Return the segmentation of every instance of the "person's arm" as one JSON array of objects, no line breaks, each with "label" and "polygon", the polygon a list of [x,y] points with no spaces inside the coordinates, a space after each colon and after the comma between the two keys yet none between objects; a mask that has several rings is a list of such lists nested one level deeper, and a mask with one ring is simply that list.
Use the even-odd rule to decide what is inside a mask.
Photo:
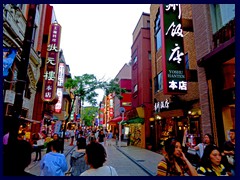
[{"label": "person's arm", "polygon": [[199,145],[198,145],[193,148],[197,151],[199,150]]},{"label": "person's arm", "polygon": [[198,176],[198,174],[195,168],[189,161],[186,157],[184,153],[182,151],[182,160],[185,161],[185,162],[187,165],[191,176]]},{"label": "person's arm", "polygon": [[157,166],[157,176],[166,176],[167,174],[167,164],[165,158],[161,160]]}]

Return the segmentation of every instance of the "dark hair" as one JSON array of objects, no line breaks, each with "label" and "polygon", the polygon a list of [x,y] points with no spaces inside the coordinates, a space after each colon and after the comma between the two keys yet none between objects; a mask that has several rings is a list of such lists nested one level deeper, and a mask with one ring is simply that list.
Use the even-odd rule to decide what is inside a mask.
[{"label": "dark hair", "polygon": [[203,136],[208,136],[210,140],[210,144],[214,144],[213,138],[211,134],[207,133]]},{"label": "dark hair", "polygon": [[211,168],[211,163],[212,165],[210,158],[210,154],[213,152],[211,151],[218,150],[220,153],[221,156],[221,152],[220,150],[217,146],[213,145],[208,145],[204,150],[204,152],[201,160],[200,165],[206,168]]},{"label": "dark hair", "polygon": [[235,134],[235,129],[230,129],[229,132],[234,132]]},{"label": "dark hair", "polygon": [[181,164],[184,168],[185,164],[185,163],[181,158],[174,156],[175,146],[176,148],[176,143],[179,142],[181,146],[181,143],[177,140],[173,138],[170,138],[168,139],[164,142],[165,150],[167,154],[166,153],[165,157],[167,164],[167,174],[178,175],[180,175],[180,171],[179,173],[178,170],[177,171],[175,164],[175,160],[181,167]]},{"label": "dark hair", "polygon": [[96,142],[92,142],[86,146],[87,162],[88,164],[94,166],[92,167],[96,169],[98,168],[102,166],[103,166],[103,164],[106,160],[107,155],[105,149],[100,143]]},{"label": "dark hair", "polygon": [[55,151],[60,152],[60,145],[58,141],[54,140],[52,141],[51,142],[51,148],[52,146],[53,150],[57,150]]}]

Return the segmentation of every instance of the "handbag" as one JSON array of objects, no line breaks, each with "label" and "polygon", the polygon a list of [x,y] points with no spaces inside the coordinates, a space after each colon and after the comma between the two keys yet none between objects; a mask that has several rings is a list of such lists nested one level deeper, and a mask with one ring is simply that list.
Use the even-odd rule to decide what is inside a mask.
[{"label": "handbag", "polygon": [[44,144],[44,139],[40,139],[38,140],[37,141],[37,145],[39,146],[43,146]]},{"label": "handbag", "polygon": [[235,161],[233,156],[229,155],[226,156],[229,164],[234,165],[234,163]]}]

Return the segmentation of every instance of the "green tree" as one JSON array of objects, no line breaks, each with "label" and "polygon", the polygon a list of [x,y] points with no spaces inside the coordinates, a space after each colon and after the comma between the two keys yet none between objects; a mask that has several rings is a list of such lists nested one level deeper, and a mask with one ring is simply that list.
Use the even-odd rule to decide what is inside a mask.
[{"label": "green tree", "polygon": [[125,93],[126,91],[126,89],[125,88],[121,88],[118,82],[118,79],[113,79],[109,81],[110,82],[105,81],[101,83],[101,88],[105,91],[105,95],[107,96],[112,93],[119,99],[121,100],[123,98],[122,93]]},{"label": "green tree", "polygon": [[82,114],[83,114],[82,117],[83,121],[84,121],[86,126],[91,126],[94,124],[92,123],[94,119],[95,118],[97,113],[98,113],[98,107],[88,106],[90,107],[83,107]]},{"label": "green tree", "polygon": [[[122,93],[126,92],[126,90],[121,88],[118,83],[118,79],[113,79],[109,81],[99,80],[92,74],[84,74],[81,76],[75,76],[74,79],[71,78],[67,80],[66,84],[65,82],[65,87],[73,91],[74,99],[75,101],[76,96],[78,96],[80,100],[79,105],[79,109],[81,113],[82,105],[86,102],[87,102],[93,106],[97,106],[97,102],[96,97],[99,95],[96,92],[97,89],[101,89],[104,90],[106,96],[112,93],[120,99],[122,99]],[[81,114],[81,117],[83,117],[83,114]],[[72,112],[72,107],[71,110]]]}]

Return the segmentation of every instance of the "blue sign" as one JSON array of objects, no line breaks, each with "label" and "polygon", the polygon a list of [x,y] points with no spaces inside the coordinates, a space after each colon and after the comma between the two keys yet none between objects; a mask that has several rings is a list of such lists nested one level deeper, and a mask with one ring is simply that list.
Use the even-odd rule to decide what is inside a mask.
[{"label": "blue sign", "polygon": [[15,48],[11,48],[3,47],[3,77],[9,76],[8,75],[8,73],[9,67],[10,69],[14,61],[16,54],[17,50]]}]

